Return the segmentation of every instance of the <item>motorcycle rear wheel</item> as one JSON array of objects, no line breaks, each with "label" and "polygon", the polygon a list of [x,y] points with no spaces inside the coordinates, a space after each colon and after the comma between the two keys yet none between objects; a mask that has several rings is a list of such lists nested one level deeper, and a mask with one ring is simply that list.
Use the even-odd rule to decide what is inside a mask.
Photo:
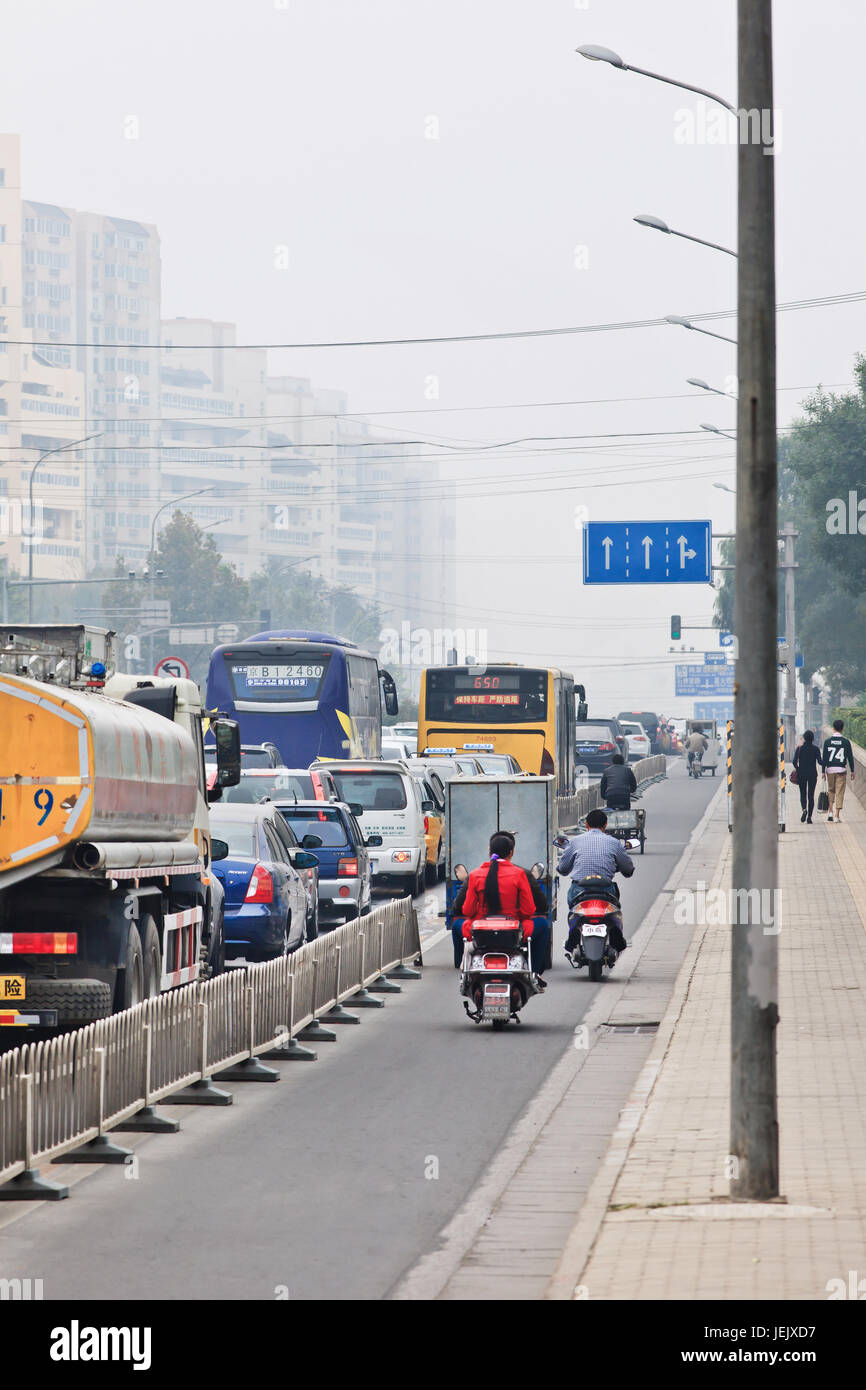
[{"label": "motorcycle rear wheel", "polygon": [[507,1027],[509,1020],[507,1019],[495,1019],[491,1021],[493,1030],[501,1031]]},{"label": "motorcycle rear wheel", "polygon": [[588,972],[590,982],[598,982],[602,981],[603,963],[601,960],[590,960],[588,963]]}]

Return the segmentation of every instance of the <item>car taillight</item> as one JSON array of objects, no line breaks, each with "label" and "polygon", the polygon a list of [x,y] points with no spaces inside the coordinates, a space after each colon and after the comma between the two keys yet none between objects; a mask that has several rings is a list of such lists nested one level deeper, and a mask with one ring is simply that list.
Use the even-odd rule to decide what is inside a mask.
[{"label": "car taillight", "polygon": [[424,819],[424,825],[425,835],[429,834],[430,830],[429,816],[425,814]]},{"label": "car taillight", "polygon": [[507,955],[491,954],[486,954],[483,958],[483,968],[493,970],[507,969],[508,965],[508,959]]},{"label": "car taillight", "polygon": [[0,933],[0,954],[75,954],[77,950],[77,932],[40,932],[34,933],[20,932]]},{"label": "car taillight", "polygon": [[576,904],[581,915],[589,916],[606,915],[611,911],[612,905],[606,901],[598,900],[588,900]]},{"label": "car taillight", "polygon": [[338,862],[338,876],[358,876],[358,863],[357,858],[341,858]]},{"label": "car taillight", "polygon": [[599,751],[615,751],[615,744],[611,742],[602,742],[599,746]]},{"label": "car taillight", "polygon": [[322,801],[326,800],[323,786],[321,778],[317,772],[311,771],[311,777],[314,793],[314,799]]},{"label": "car taillight", "polygon": [[261,865],[257,864],[253,871],[245,897],[245,902],[268,903],[273,901],[274,888],[272,875]]}]

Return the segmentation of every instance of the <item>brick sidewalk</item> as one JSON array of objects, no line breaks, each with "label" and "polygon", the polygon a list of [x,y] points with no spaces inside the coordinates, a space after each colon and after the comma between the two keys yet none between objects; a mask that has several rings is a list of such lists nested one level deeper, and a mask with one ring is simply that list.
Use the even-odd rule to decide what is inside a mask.
[{"label": "brick sidewalk", "polygon": [[[779,940],[780,1014],[778,1060],[781,1188],[786,1204],[735,1204],[722,1200],[729,1193],[726,1166],[729,1143],[729,927],[698,925],[647,1067],[651,1091],[634,1134],[613,1192],[596,1213],[604,1217],[594,1239],[586,1232],[593,1213],[584,1211],[567,1249],[547,1297],[577,1296],[598,1299],[826,1299],[833,1278],[847,1287],[866,1277],[866,813],[850,790],[839,826],[816,815],[814,826],[801,825],[795,789],[791,789],[788,830],[779,839],[782,924]],[[726,835],[713,883],[729,883],[731,837]]]}]

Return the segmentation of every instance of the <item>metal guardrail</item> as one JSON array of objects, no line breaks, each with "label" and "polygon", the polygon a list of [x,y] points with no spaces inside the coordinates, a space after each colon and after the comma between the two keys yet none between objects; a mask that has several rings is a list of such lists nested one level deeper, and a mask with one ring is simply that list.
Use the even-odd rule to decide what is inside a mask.
[{"label": "metal guardrail", "polygon": [[[602,804],[600,796],[600,783],[595,782],[571,795],[556,797],[558,828],[562,830],[575,828],[589,811],[598,807]],[[639,760],[633,764],[632,769],[639,788],[666,777],[667,758],[662,754]]]},{"label": "metal guardrail", "polygon": [[[92,1161],[99,1160],[99,1145],[112,1147],[104,1137],[113,1127],[136,1128],[132,1117],[149,1115],[154,1104],[195,1088],[217,1100],[226,1099],[212,1088],[211,1076],[246,1067],[266,1072],[255,1059],[266,1052],[277,1057],[312,1056],[295,1041],[299,1033],[380,978],[421,957],[418,917],[409,898],[384,903],[366,915],[317,938],[289,957],[231,970],[210,980],[159,995],[131,1009],[54,1038],[31,1043],[0,1056],[0,1186],[0,1198],[64,1196],[67,1191],[38,1178],[38,1166],[92,1144]],[[175,1128],[158,1117],[140,1128]]]}]

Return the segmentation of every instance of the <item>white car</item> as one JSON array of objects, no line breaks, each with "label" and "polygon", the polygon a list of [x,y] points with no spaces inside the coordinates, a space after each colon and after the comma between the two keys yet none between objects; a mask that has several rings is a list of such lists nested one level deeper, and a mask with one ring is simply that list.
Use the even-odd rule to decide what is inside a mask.
[{"label": "white car", "polygon": [[373,834],[381,837],[383,846],[369,849],[373,887],[396,888],[415,896],[424,891],[427,854],[425,815],[434,813],[434,804],[422,798],[421,785],[402,762],[371,762],[339,760],[325,763],[326,770],[332,774],[341,798],[350,805],[362,808],[361,827],[367,840]]},{"label": "white car", "polygon": [[627,737],[628,745],[628,762],[638,761],[651,755],[651,742],[642,725],[637,722],[627,722],[621,721],[623,729]]},{"label": "white car", "polygon": [[415,757],[416,746],[414,740],[407,738],[387,738],[383,737],[381,744],[381,757],[387,761],[398,761]]}]

